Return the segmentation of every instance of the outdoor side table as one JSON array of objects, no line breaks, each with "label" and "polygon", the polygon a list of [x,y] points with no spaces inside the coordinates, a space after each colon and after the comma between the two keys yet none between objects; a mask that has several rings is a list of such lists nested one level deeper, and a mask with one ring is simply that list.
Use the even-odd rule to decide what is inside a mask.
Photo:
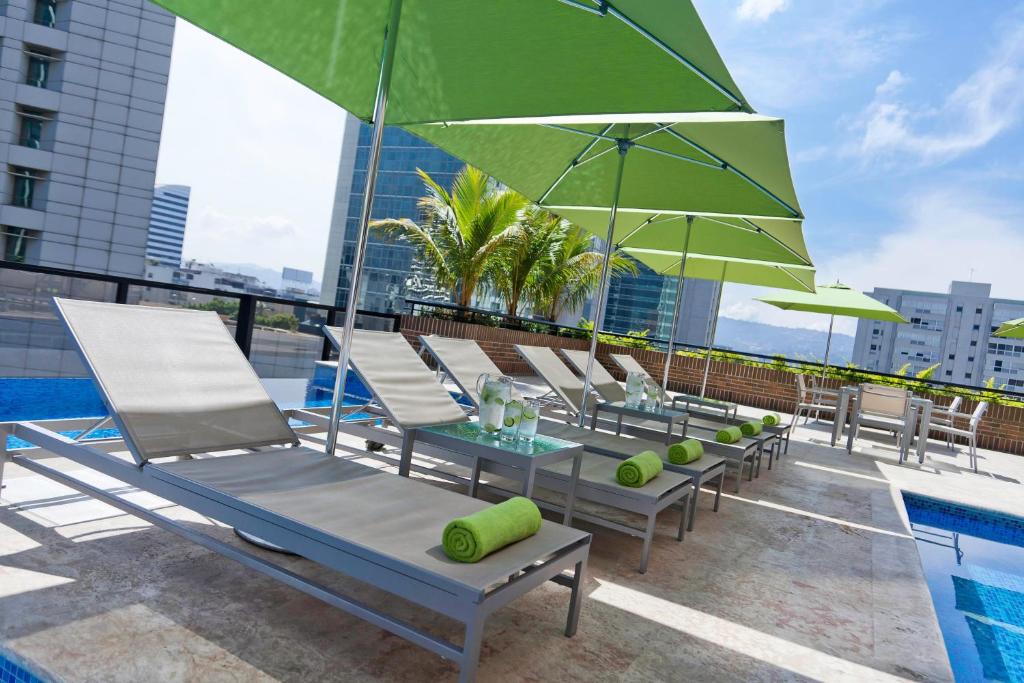
[{"label": "outdoor side table", "polygon": [[687,412],[664,407],[654,408],[627,406],[623,400],[614,402],[598,402],[593,409],[591,421],[591,430],[596,429],[599,412],[609,412],[617,415],[617,422],[616,435],[621,434],[623,418],[628,416],[660,422],[666,424],[666,444],[671,443],[675,435],[674,430],[675,425],[680,424],[684,425],[683,434],[685,436],[685,427],[689,417]]},{"label": "outdoor side table", "polygon": [[409,476],[414,443],[419,442],[466,455],[472,458],[473,464],[468,494],[476,498],[483,461],[493,462],[515,470],[521,474],[523,496],[531,499],[537,470],[561,461],[572,459],[573,463],[566,499],[563,523],[568,526],[571,522],[583,452],[583,445],[539,434],[535,438],[532,443],[503,441],[484,432],[476,421],[423,427],[405,430],[400,461],[399,475]]}]

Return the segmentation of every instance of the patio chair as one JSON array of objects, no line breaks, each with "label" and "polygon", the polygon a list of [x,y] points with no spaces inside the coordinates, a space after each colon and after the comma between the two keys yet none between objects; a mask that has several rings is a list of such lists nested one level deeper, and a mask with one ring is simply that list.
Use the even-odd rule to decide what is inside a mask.
[{"label": "patio chair", "polygon": [[[549,347],[514,345],[515,349],[553,391],[561,397],[568,415],[575,416],[579,414],[579,404],[573,400],[583,395],[583,384]],[[759,474],[760,459],[763,452],[763,441],[745,438],[733,444],[722,444],[715,441],[714,434],[706,429],[697,429],[691,434],[678,435],[680,439],[685,435],[699,440],[707,451],[726,458],[730,467],[736,468],[735,492],[739,492],[745,468],[748,482]],[[630,420],[622,423],[623,430],[628,434],[653,440],[665,437],[665,428],[655,421]]]},{"label": "patio chair", "polygon": [[896,434],[899,451],[899,462],[903,463],[913,439],[913,434],[916,422],[916,409],[911,401],[913,394],[908,390],[890,386],[864,383],[860,385],[854,410],[851,419],[847,448],[848,453],[852,453],[853,443],[857,437],[862,426],[876,428]]},{"label": "patio chair", "polygon": [[[419,336],[421,348],[430,354],[449,379],[456,384],[467,398],[479,407],[479,396],[476,390],[476,378],[481,374],[501,374],[500,370],[474,340],[449,338],[433,336]],[[541,419],[538,428],[538,433],[582,444],[586,451],[623,460],[630,457],[639,451],[650,450],[661,453],[666,451],[666,445],[652,441],[591,430],[549,419]],[[694,480],[688,516],[687,530],[692,531],[695,523],[699,493],[704,484],[717,482],[714,510],[718,512],[726,469],[726,459],[706,452],[700,459],[686,465],[677,465],[664,460],[664,468],[690,477]]]},{"label": "patio chair", "polygon": [[[717,416],[720,412],[723,418],[737,417],[738,405],[734,403],[680,392],[663,391],[666,402],[670,400],[673,405],[682,403],[684,408],[691,412],[702,412]],[[626,354],[610,354],[610,358],[625,372],[633,372],[638,373],[660,385],[633,356]]]},{"label": "patio chair", "polygon": [[[937,423],[933,420],[930,425],[930,431],[943,433],[947,438],[947,444],[957,437],[962,437],[967,441],[969,458],[973,471],[978,473],[977,458],[977,432],[981,421],[988,409],[990,403],[982,401],[978,403],[974,411],[970,414],[966,414],[954,412],[947,412],[949,421],[947,424]],[[957,426],[957,419],[962,423],[966,422],[966,426]]]},{"label": "patio chair", "polygon": [[[955,396],[948,406],[932,406],[930,425],[948,426],[952,426],[952,416],[958,413],[963,400],[961,396]],[[952,448],[954,439],[952,435],[945,431],[946,442],[947,448]]]},{"label": "patio chair", "polygon": [[[438,382],[435,375],[424,363],[401,333],[355,330],[350,358],[350,366],[373,394],[381,409],[397,431],[375,424],[356,425],[344,422],[345,431],[401,448],[409,444],[401,435],[407,430],[434,424],[437,417],[446,415],[445,422],[463,421],[467,419],[462,408]],[[615,480],[616,459],[585,451],[575,492],[576,498],[641,515],[645,518],[645,526],[639,529],[608,518],[577,511],[572,512],[574,517],[623,532],[643,540],[640,563],[641,574],[646,571],[658,513],[677,503],[682,504],[677,540],[683,539],[692,481],[690,477],[676,472],[665,471],[640,489],[622,486]],[[564,494],[569,490],[572,462],[567,461],[539,470],[536,480],[537,487]],[[471,467],[479,464],[450,451],[423,449],[424,453],[446,461]],[[343,329],[324,326],[324,333],[334,346],[340,346]],[[543,499],[534,499],[539,506],[557,510],[561,507]],[[488,470],[503,474],[496,466]],[[432,467],[429,472],[437,476],[438,470]],[[508,492],[490,487],[500,493]]]},{"label": "patio chair", "polygon": [[[797,390],[797,399],[796,406],[786,433],[784,452],[788,452],[789,441],[797,426],[799,418],[803,415],[805,425],[809,419],[811,413],[815,413],[815,419],[819,418],[821,412],[835,413],[836,409],[837,392],[825,391],[808,386],[805,375],[797,374],[795,379]],[[836,397],[830,399],[832,395]]]},{"label": "patio chair", "polygon": [[[438,549],[447,522],[489,507],[487,503],[424,483],[392,475],[300,445],[285,416],[279,411],[216,313],[57,299],[56,306],[122,437],[101,442],[80,443],[41,424],[23,422],[5,425],[9,432],[33,445],[275,545],[328,568],[464,624],[465,640],[461,647],[243,549],[93,485],[26,453],[13,455],[14,463],[175,533],[459,664],[462,682],[475,677],[487,614],[550,579],[573,589],[565,634],[575,634],[582,597],[581,587],[590,543],[589,534],[546,521],[535,535],[470,564],[453,561]],[[132,460],[111,455],[109,451],[127,449]]]},{"label": "patio chair", "polygon": [[[717,415],[706,418],[690,413],[686,421],[687,433],[697,439],[697,435],[690,430],[702,432],[699,437],[713,439],[713,435],[725,427],[742,424],[745,420],[738,418],[733,411],[730,418]],[[611,402],[624,401],[626,396],[623,388],[596,358],[592,368],[592,386],[602,400]],[[762,427],[762,433],[748,438],[757,442],[759,455],[768,454],[768,466],[770,470],[777,443],[780,441],[780,431]],[[581,375],[585,375],[587,361],[589,356],[588,352],[580,350],[559,349],[570,365]],[[655,431],[659,429],[656,425],[631,420],[631,424]],[[753,475],[759,477],[760,456]]]}]

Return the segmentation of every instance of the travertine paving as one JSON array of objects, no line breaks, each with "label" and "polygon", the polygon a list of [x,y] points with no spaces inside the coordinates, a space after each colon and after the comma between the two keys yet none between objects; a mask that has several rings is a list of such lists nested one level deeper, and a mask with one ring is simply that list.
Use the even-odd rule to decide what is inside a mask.
[{"label": "travertine paving", "polygon": [[[560,635],[569,592],[552,584],[535,591],[491,616],[485,638],[480,673],[482,681],[819,680],[951,680],[950,670],[898,492],[903,488],[1023,514],[1024,458],[983,451],[983,476],[967,472],[967,461],[935,443],[926,465],[897,466],[894,448],[887,438],[861,439],[854,455],[827,446],[827,424],[800,427],[786,458],[735,495],[726,493],[719,513],[711,512],[711,494],[702,494],[697,527],[682,544],[674,541],[675,516],[663,515],[647,575],[636,573],[640,541],[596,526],[579,635],[569,640]],[[452,680],[456,670],[430,653],[146,523],[9,465],[0,508],[0,639],[3,645],[57,677],[70,681]],[[294,569],[394,612],[447,638],[460,638],[457,625],[321,570],[302,559],[273,557]],[[179,509],[164,511],[240,544],[230,531]],[[134,493],[146,506],[166,506],[160,499]]]}]

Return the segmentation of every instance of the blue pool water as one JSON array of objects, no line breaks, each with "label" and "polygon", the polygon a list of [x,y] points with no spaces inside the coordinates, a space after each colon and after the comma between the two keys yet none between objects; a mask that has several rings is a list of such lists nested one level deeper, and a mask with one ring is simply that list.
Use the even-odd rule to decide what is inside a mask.
[{"label": "blue pool water", "polygon": [[905,493],[903,497],[954,675],[959,682],[988,680],[1024,683],[1024,519]]},{"label": "blue pool water", "polygon": [[14,660],[13,656],[9,656],[0,651],[0,683],[45,683],[45,680],[36,675],[19,663]]}]

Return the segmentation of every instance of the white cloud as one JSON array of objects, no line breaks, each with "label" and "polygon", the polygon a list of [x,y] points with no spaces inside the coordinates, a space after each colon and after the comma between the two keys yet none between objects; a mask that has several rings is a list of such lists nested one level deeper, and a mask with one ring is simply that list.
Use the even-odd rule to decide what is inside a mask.
[{"label": "white cloud", "polygon": [[756,21],[761,22],[766,20],[774,14],[785,9],[788,4],[788,0],[742,0],[736,11],[736,15],[739,19],[747,21]]},{"label": "white cloud", "polygon": [[1017,125],[1024,114],[1024,22],[1018,21],[1010,26],[987,61],[949,93],[938,107],[909,105],[900,96],[908,79],[899,71],[892,71],[883,83],[876,88],[875,97],[853,124],[858,140],[844,149],[846,153],[867,160],[913,162],[927,165],[945,162],[987,145],[998,136]]},{"label": "white cloud", "polygon": [[277,269],[285,265],[321,273],[331,217],[344,114],[343,110],[287,77],[233,47],[180,20],[177,24],[157,175],[158,182],[189,184],[192,190],[184,250],[185,256],[211,262],[254,263]]}]

